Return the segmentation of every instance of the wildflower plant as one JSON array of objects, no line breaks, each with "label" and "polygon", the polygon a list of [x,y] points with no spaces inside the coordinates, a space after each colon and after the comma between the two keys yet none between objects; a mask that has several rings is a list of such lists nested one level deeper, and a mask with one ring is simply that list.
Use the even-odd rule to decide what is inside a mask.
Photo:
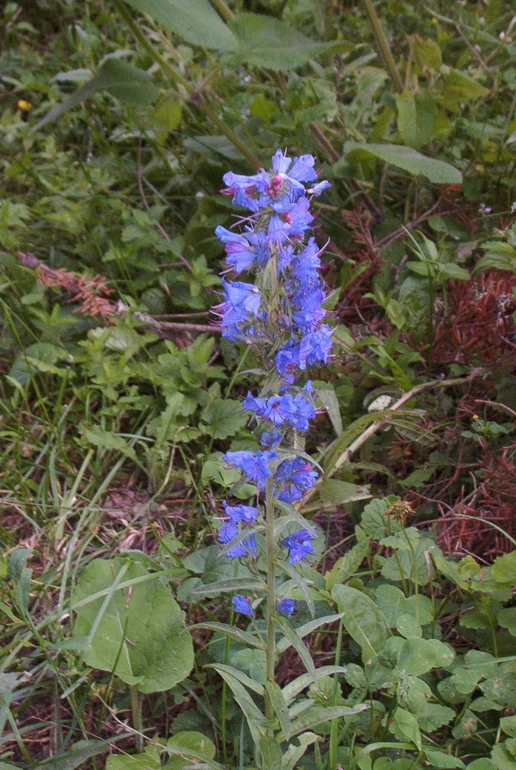
[{"label": "wildflower plant", "polygon": [[[314,485],[318,477],[317,464],[303,451],[305,434],[316,414],[313,386],[304,373],[309,365],[324,365],[330,357],[332,329],[325,321],[325,287],[320,274],[321,251],[309,231],[314,218],[310,211],[310,198],[321,194],[330,184],[318,180],[311,154],[292,159],[278,150],[272,160],[272,171],[249,176],[226,173],[223,194],[232,196],[234,204],[250,211],[238,233],[219,226],[215,232],[225,246],[228,271],[239,280],[222,279],[224,299],[214,310],[220,317],[223,337],[251,346],[263,374],[263,385],[260,394],[248,393],[241,406],[256,423],[256,436],[262,448],[256,451],[226,451],[221,460],[229,466],[240,469],[243,479],[256,487],[255,505],[230,505],[226,500],[218,536],[225,558],[244,559],[255,578],[230,581],[225,590],[248,590],[249,596],[238,593],[231,598],[234,611],[252,620],[246,633],[217,622],[217,629],[266,652],[266,683],[263,687],[229,666],[215,666],[231,688],[246,717],[256,748],[257,767],[293,767],[316,736],[306,732],[299,746],[282,744],[306,729],[307,721],[306,709],[313,708],[311,725],[332,718],[327,709],[320,716],[312,700],[305,701],[303,723],[293,718],[290,700],[276,683],[275,672],[279,648],[295,646],[310,675],[299,689],[289,688],[297,694],[318,678],[340,670],[335,666],[316,670],[301,637],[336,616],[321,618],[296,629],[286,618],[296,613],[296,603],[290,592],[302,597],[314,615],[311,586],[298,567],[312,556],[316,530],[294,506]],[[256,693],[264,698],[264,715],[254,701]],[[353,713],[352,709],[338,706],[334,716]],[[260,555],[264,556],[265,569],[259,569]]]}]

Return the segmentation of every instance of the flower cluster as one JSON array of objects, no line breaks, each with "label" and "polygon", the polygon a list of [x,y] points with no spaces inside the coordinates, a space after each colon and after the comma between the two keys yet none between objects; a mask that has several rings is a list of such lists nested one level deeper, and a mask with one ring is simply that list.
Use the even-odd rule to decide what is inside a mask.
[{"label": "flower cluster", "polygon": [[[222,458],[227,464],[240,469],[245,477],[256,486],[258,497],[269,488],[277,505],[290,504],[301,499],[316,482],[318,475],[309,462],[293,450],[280,449],[280,443],[295,432],[306,432],[315,415],[312,384],[308,381],[301,387],[295,384],[298,372],[310,365],[326,363],[330,352],[332,328],[324,322],[325,289],[320,274],[320,252],[313,237],[304,242],[313,219],[308,196],[317,196],[330,185],[325,181],[317,182],[313,157],[307,154],[293,160],[278,150],[272,160],[272,171],[249,176],[228,173],[223,177],[227,187],[222,194],[232,195],[234,204],[248,209],[252,213],[245,221],[245,231],[238,233],[217,226],[216,234],[225,246],[228,271],[238,276],[245,271],[255,282],[222,280],[224,300],[215,310],[221,318],[222,333],[225,338],[250,345],[261,359],[267,375],[264,391],[258,396],[248,393],[242,405],[258,422],[258,432],[262,448],[258,451],[228,451]],[[257,545],[252,526],[260,514],[259,508],[241,505],[231,506],[224,502],[225,516],[218,536],[229,557],[257,556]],[[290,565],[301,562],[313,552],[314,531],[300,529],[281,540]],[[247,598],[237,594],[232,601],[236,612],[253,617],[254,611]],[[276,607],[281,612],[293,615],[295,608],[293,599],[285,598]]]}]

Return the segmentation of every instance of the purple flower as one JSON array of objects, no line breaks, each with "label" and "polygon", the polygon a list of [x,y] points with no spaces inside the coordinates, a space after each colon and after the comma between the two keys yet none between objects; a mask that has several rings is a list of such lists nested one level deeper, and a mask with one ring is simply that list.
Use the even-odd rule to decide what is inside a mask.
[{"label": "purple flower", "polygon": [[[240,505],[234,506],[230,506],[223,500],[224,511],[229,518],[221,527],[218,534],[218,542],[225,544],[229,544],[240,536],[240,530],[238,525],[241,523],[249,524],[253,523],[259,514],[259,510],[251,506]],[[257,555],[256,537],[252,533],[248,538],[235,544],[232,548],[228,549],[227,554],[230,558],[237,558],[246,556],[250,553],[255,556]]]},{"label": "purple flower", "polygon": [[252,506],[248,506],[240,504],[235,506],[229,506],[224,499],[223,504],[226,515],[230,517],[233,524],[237,524],[241,522],[248,524],[254,523],[259,514],[258,509]]},{"label": "purple flower", "polygon": [[243,315],[250,314],[258,316],[260,312],[261,295],[259,290],[255,285],[242,282],[229,282],[222,279],[222,283],[225,293],[226,301],[234,310]]},{"label": "purple flower", "polygon": [[321,325],[318,331],[308,334],[302,339],[299,348],[299,365],[300,369],[305,369],[307,365],[313,365],[319,362],[326,363],[332,346],[331,337],[333,332],[332,328],[326,325]]},{"label": "purple flower", "polygon": [[281,612],[288,615],[295,615],[295,601],[290,598],[285,598],[277,604],[277,609]]},{"label": "purple flower", "polygon": [[229,172],[223,176],[225,184],[229,187],[222,193],[228,195],[233,193],[233,205],[239,205],[249,209],[254,212],[258,212],[266,207],[269,201],[269,196],[267,192],[269,188],[269,174],[263,171],[256,175],[251,176],[239,175]]},{"label": "purple flower", "polygon": [[307,292],[303,287],[292,296],[292,305],[300,309],[295,311],[292,315],[293,320],[297,326],[302,332],[307,334],[314,331],[325,314],[322,304],[325,298],[324,292],[319,288]]},{"label": "purple flower", "polygon": [[307,190],[308,193],[313,195],[317,197],[325,190],[331,187],[331,183],[325,180],[318,183]]},{"label": "purple flower", "polygon": [[249,617],[254,617],[254,612],[251,605],[251,600],[237,593],[232,599],[232,603],[234,610],[238,613],[245,615]]},{"label": "purple flower", "polygon": [[289,563],[292,565],[305,559],[310,554],[314,552],[310,542],[315,539],[315,535],[310,532],[306,529],[303,529],[285,538],[282,543],[289,552]]},{"label": "purple flower", "polygon": [[246,474],[249,479],[257,484],[259,488],[263,486],[266,479],[273,474],[269,466],[270,461],[280,459],[274,450],[270,451],[259,451],[254,453],[249,451],[242,451],[228,452],[222,456],[222,460],[239,468]]}]

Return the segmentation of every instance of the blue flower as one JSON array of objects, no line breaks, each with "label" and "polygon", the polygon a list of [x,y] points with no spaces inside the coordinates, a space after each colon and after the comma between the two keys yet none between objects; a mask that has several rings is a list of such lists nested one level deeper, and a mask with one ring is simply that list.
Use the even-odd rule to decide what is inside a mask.
[{"label": "blue flower", "polygon": [[277,604],[277,609],[281,612],[288,615],[295,615],[295,601],[290,598],[285,598]]},{"label": "blue flower", "polygon": [[249,479],[262,488],[265,483],[266,479],[272,475],[272,471],[269,466],[270,461],[280,459],[274,450],[269,451],[259,451],[255,453],[248,451],[242,451],[228,452],[222,456],[222,460],[239,468],[246,474]]},{"label": "blue flower", "polygon": [[232,603],[234,610],[238,613],[245,615],[249,617],[254,617],[254,612],[251,605],[251,600],[237,593],[232,599]]},{"label": "blue flower", "polygon": [[279,466],[275,475],[275,480],[280,488],[280,493],[277,498],[284,502],[291,503],[302,498],[307,491],[312,488],[318,477],[318,473],[303,458],[299,456],[293,459],[283,461]]},{"label": "blue flower", "polygon": [[233,205],[239,205],[249,209],[253,212],[257,213],[268,206],[269,198],[268,191],[270,184],[270,175],[263,171],[256,175],[251,176],[239,175],[229,172],[223,176],[224,181],[228,188],[222,192],[227,195],[233,194]]},{"label": "blue flower", "polygon": [[313,365],[320,362],[327,363],[328,356],[332,346],[331,337],[333,332],[332,328],[326,325],[321,325],[317,331],[307,335],[301,340],[299,348],[299,365],[300,369],[305,369],[307,365]]},{"label": "blue flower", "polygon": [[289,552],[289,561],[290,565],[300,562],[313,552],[313,548],[309,542],[315,539],[315,535],[310,532],[306,529],[303,529],[285,538],[282,543]]},{"label": "blue flower", "polygon": [[317,197],[325,190],[331,187],[331,183],[325,180],[318,183],[307,190],[308,193],[313,195]]},{"label": "blue flower", "polygon": [[277,429],[275,428],[271,431],[265,431],[261,434],[260,438],[260,442],[264,447],[271,448],[277,446],[281,441],[283,437],[282,433]]},{"label": "blue flower", "polygon": [[[234,506],[230,506],[223,500],[224,511],[229,518],[221,527],[218,534],[218,542],[225,544],[230,544],[240,536],[240,530],[238,525],[241,523],[249,524],[253,523],[259,514],[259,510],[251,506],[240,505]],[[236,558],[243,557],[249,554],[257,556],[257,548],[255,535],[251,534],[248,538],[235,544],[232,548],[228,549],[227,554],[230,558]]]}]

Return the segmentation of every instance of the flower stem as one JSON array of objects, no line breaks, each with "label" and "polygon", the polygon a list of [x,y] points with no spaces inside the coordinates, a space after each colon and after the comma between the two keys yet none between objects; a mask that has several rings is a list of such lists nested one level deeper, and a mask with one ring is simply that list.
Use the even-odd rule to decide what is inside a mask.
[{"label": "flower stem", "polygon": [[[266,550],[267,572],[267,594],[266,613],[267,635],[266,658],[266,680],[272,684],[275,680],[275,661],[276,655],[275,636],[274,617],[276,609],[275,572],[274,514],[275,510],[273,492],[273,478],[269,477],[266,484]],[[267,693],[265,704],[266,715],[267,719],[272,720],[274,716],[274,709],[270,698]]]},{"label": "flower stem", "polygon": [[134,730],[137,731],[136,740],[136,747],[137,753],[142,753],[144,748],[144,742],[142,730],[143,728],[141,706],[141,701],[136,686],[130,685],[131,704],[133,724]]},{"label": "flower stem", "polygon": [[402,79],[393,57],[385,34],[382,28],[381,23],[373,4],[372,0],[363,0],[366,13],[374,36],[384,62],[386,68],[395,86],[396,90],[399,94],[403,93],[404,87]]}]

